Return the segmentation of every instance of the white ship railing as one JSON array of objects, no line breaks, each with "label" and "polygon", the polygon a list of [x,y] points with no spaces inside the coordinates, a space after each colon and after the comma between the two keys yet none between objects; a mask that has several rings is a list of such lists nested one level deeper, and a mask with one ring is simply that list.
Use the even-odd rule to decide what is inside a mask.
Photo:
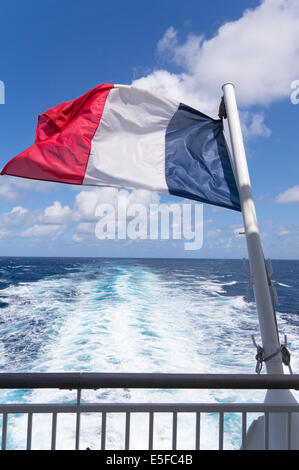
[{"label": "white ship railing", "polygon": [[265,389],[299,389],[299,375],[284,376],[280,375],[249,375],[245,374],[235,375],[163,374],[79,373],[9,374],[3,372],[0,376],[0,389],[62,389],[77,390],[77,399],[75,403],[18,403],[0,404],[0,415],[2,415],[2,436],[1,447],[3,451],[7,449],[8,418],[10,414],[18,414],[27,415],[27,426],[26,449],[30,451],[32,443],[33,415],[47,413],[52,415],[51,434],[51,449],[56,450],[57,416],[61,413],[76,413],[76,422],[74,432],[74,449],[78,450],[80,446],[80,419],[82,413],[100,413],[102,418],[98,450],[105,450],[107,434],[106,428],[107,414],[112,413],[123,413],[125,417],[124,450],[130,450],[131,420],[131,413],[147,413],[149,418],[148,433],[148,450],[153,450],[154,436],[154,421],[157,413],[170,413],[172,417],[172,450],[177,450],[178,420],[178,413],[191,413],[195,415],[195,425],[194,440],[190,444],[190,449],[201,450],[201,413],[218,413],[218,450],[224,450],[224,419],[226,413],[235,413],[241,415],[241,449],[246,450],[247,419],[248,413],[261,413],[264,417],[264,450],[269,449],[269,416],[273,413],[286,413],[287,418],[286,435],[286,448],[292,450],[292,413],[299,413],[299,404],[286,405],[278,404],[250,403],[88,403],[81,402],[81,391],[85,389],[141,388],[146,389]]}]

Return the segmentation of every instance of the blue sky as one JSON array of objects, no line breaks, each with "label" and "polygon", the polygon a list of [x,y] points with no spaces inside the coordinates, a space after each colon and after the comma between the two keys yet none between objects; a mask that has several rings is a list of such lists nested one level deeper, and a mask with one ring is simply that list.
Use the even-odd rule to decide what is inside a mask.
[{"label": "blue sky", "polygon": [[[297,0],[266,0],[262,2],[245,0],[181,1],[174,0],[113,2],[54,0],[45,2],[9,0],[1,2],[1,66],[0,79],[5,85],[5,104],[0,104],[1,142],[0,166],[33,144],[38,114],[59,103],[73,99],[101,83],[131,83],[177,99],[215,117],[221,94],[221,84],[230,80],[235,81],[254,196],[266,257],[299,259],[299,148],[298,133],[299,105],[291,104],[291,82],[299,79],[299,4]],[[203,247],[197,251],[184,251],[184,240],[139,240],[135,241],[99,240],[94,235],[93,200],[101,202],[101,198],[117,198],[119,191],[101,192],[64,185],[0,177],[0,255],[33,256],[105,256],[238,258],[246,255],[245,239],[237,233],[242,227],[242,214],[204,204],[204,230]],[[171,203],[180,202],[179,198],[162,195],[144,195],[132,195],[138,201]]]}]

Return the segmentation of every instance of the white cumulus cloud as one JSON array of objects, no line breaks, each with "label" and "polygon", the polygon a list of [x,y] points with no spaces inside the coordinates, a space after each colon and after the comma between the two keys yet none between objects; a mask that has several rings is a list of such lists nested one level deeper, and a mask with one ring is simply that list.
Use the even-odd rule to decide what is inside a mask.
[{"label": "white cumulus cloud", "polygon": [[280,204],[299,203],[299,185],[296,185],[286,190],[282,193],[281,193],[276,197],[275,201]]},{"label": "white cumulus cloud", "polygon": [[9,232],[5,229],[4,228],[0,228],[0,239],[5,238],[9,236]]},{"label": "white cumulus cloud", "polygon": [[[221,85],[229,81],[236,85],[238,101],[241,106],[264,105],[290,96],[290,83],[299,76],[299,0],[264,0],[257,8],[246,10],[238,20],[225,23],[212,38],[207,39],[202,35],[190,34],[185,41],[179,41],[179,34],[173,27],[169,28],[158,44],[158,54],[164,54],[183,70],[176,74],[164,70],[158,70],[133,82],[134,86],[139,86],[169,96],[196,107],[209,114],[217,114],[219,102],[222,93]],[[262,115],[258,114],[253,121],[251,131],[259,135],[267,133]]]},{"label": "white cumulus cloud", "polygon": [[52,206],[47,207],[44,211],[43,214],[44,221],[48,223],[64,223],[69,218],[71,214],[71,210],[70,207],[66,206],[63,207],[59,201],[55,201]]},{"label": "white cumulus cloud", "polygon": [[20,233],[20,236],[26,238],[37,238],[35,239],[44,238],[48,238],[55,239],[61,236],[65,231],[67,227],[65,224],[58,224],[54,225],[54,224],[49,225],[45,224],[37,224],[33,226],[32,226]]},{"label": "white cumulus cloud", "polygon": [[159,195],[155,192],[140,189],[131,191],[109,187],[97,188],[91,190],[87,189],[80,192],[75,199],[75,204],[72,213],[72,219],[77,222],[81,221],[88,222],[97,221],[98,217],[95,215],[97,207],[101,204],[109,204],[113,206],[116,212],[117,211],[119,199],[126,208],[131,204],[142,204],[145,206],[159,202]]},{"label": "white cumulus cloud", "polygon": [[270,137],[271,131],[265,123],[265,116],[263,112],[256,112],[242,111],[240,114],[240,118],[242,125],[243,137],[248,138],[254,136]]},{"label": "white cumulus cloud", "polygon": [[0,179],[0,201],[14,202],[18,200],[19,196],[18,192],[13,186],[6,178],[2,177]]}]

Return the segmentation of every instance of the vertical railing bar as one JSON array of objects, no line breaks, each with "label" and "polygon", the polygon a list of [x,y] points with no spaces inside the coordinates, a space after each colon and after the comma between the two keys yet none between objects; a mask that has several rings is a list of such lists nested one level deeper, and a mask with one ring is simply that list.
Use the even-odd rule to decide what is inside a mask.
[{"label": "vertical railing bar", "polygon": [[269,448],[269,412],[265,412],[264,417],[265,415],[265,446],[265,450],[268,450]]},{"label": "vertical railing bar", "polygon": [[290,450],[291,450],[292,445],[291,441],[292,435],[292,417],[291,412],[288,412],[288,419],[287,424],[288,428],[287,433],[287,449]]},{"label": "vertical railing bar", "polygon": [[223,442],[224,424],[224,412],[222,411],[220,412],[219,413],[219,450],[223,450]]},{"label": "vertical railing bar", "polygon": [[153,450],[153,441],[154,423],[154,413],[155,412],[151,411],[149,413],[149,450]]},{"label": "vertical railing bar", "polygon": [[130,412],[126,412],[126,417],[125,434],[125,450],[129,450],[130,440]]},{"label": "vertical railing bar", "polygon": [[6,450],[6,446],[7,430],[7,420],[8,416],[7,413],[3,413],[2,428],[2,441],[1,446],[2,450]]},{"label": "vertical railing bar", "polygon": [[242,450],[246,450],[247,440],[246,441],[247,433],[247,412],[245,411],[243,412],[242,413]]},{"label": "vertical railing bar", "polygon": [[196,412],[196,433],[195,448],[196,450],[200,450],[200,424],[201,414],[200,412]]},{"label": "vertical railing bar", "polygon": [[32,417],[33,417],[32,413],[29,412],[28,414],[27,427],[27,441],[26,450],[31,450],[32,434]]},{"label": "vertical railing bar", "polygon": [[79,450],[80,440],[80,417],[81,417],[79,409],[81,400],[81,389],[78,389],[77,392],[77,404],[78,410],[76,416],[76,431],[75,446],[75,450]]},{"label": "vertical railing bar", "polygon": [[102,419],[101,436],[101,450],[105,450],[106,444],[106,412],[102,412]]},{"label": "vertical railing bar", "polygon": [[172,450],[176,450],[177,444],[177,413],[175,410],[173,413],[173,418],[172,435]]},{"label": "vertical railing bar", "polygon": [[52,427],[51,444],[51,450],[55,450],[56,448],[56,440],[57,422],[57,414],[55,411],[52,415]]}]

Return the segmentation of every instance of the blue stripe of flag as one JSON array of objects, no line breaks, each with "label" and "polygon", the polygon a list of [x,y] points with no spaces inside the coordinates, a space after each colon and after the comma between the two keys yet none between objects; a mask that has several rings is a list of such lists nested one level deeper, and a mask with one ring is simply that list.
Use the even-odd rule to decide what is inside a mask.
[{"label": "blue stripe of flag", "polygon": [[223,125],[221,120],[215,120],[184,104],[181,104],[169,123],[166,133],[166,181],[171,194],[239,211],[241,210],[238,190],[236,184],[230,162],[223,134]]}]

